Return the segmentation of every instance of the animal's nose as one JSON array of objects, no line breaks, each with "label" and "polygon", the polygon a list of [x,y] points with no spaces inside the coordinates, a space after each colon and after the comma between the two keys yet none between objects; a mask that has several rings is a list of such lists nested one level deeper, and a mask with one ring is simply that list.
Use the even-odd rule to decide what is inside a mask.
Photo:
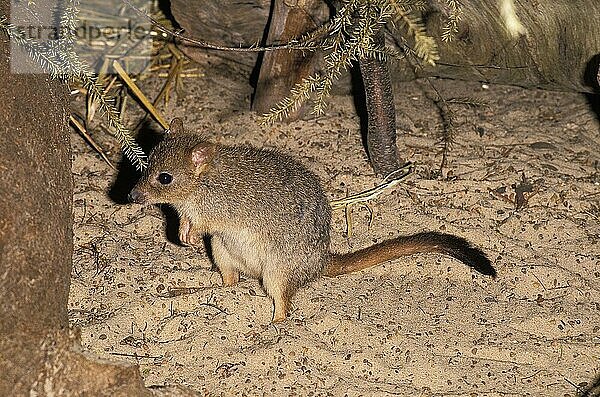
[{"label": "animal's nose", "polygon": [[129,201],[134,203],[143,204],[147,201],[147,194],[144,193],[139,190],[134,188],[129,194],[128,197]]}]

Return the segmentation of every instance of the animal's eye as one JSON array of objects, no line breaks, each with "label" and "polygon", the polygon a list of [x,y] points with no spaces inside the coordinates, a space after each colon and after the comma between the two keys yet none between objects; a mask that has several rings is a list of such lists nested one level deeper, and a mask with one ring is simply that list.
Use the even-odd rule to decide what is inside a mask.
[{"label": "animal's eye", "polygon": [[168,173],[164,172],[162,172],[158,175],[157,180],[163,185],[167,185],[171,183],[173,179],[172,175]]}]

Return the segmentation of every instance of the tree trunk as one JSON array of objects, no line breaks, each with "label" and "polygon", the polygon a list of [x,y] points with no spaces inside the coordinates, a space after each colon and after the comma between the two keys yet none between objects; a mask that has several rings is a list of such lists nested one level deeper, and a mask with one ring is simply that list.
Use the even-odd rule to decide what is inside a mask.
[{"label": "tree trunk", "polygon": [[[67,305],[72,259],[72,187],[69,130],[67,123],[68,96],[67,87],[44,74],[14,74],[10,72],[10,46],[6,35],[0,35],[0,152],[0,303],[0,396],[152,396],[152,392],[145,388],[137,366],[96,360],[80,351],[77,335],[70,335],[68,327]],[[179,388],[160,391],[162,396],[189,396],[196,395]],[[0,0],[0,15],[9,15],[10,3],[6,0]]]},{"label": "tree trunk", "polygon": [[[365,93],[365,99],[367,110],[367,150],[371,164],[376,174],[384,177],[401,167],[396,142],[396,113],[390,75],[387,61],[370,58],[359,61],[359,65]],[[378,31],[376,39],[377,43],[383,45],[385,39],[383,31]]]},{"label": "tree trunk", "polygon": [[[288,96],[292,87],[316,71],[319,55],[311,51],[305,54],[299,51],[271,51],[264,53],[252,106],[254,110],[260,113],[267,113],[273,105]],[[269,31],[266,43],[270,44],[279,43],[285,43],[315,29],[318,25],[317,17],[324,5],[323,0],[306,0],[298,2],[293,5],[289,5],[283,0],[274,0],[269,26]],[[295,112],[288,115],[287,120],[293,120],[299,118],[305,112],[302,107]]]}]

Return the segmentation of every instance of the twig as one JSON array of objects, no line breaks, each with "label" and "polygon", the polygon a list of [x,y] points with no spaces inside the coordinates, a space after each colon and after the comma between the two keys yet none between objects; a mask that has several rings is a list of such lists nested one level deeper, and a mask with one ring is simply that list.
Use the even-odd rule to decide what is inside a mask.
[{"label": "twig", "polygon": [[170,298],[183,295],[193,294],[211,287],[170,287],[163,293],[157,295],[165,298]]},{"label": "twig", "polygon": [[347,204],[344,208],[345,212],[346,232],[347,237],[351,237],[352,235],[353,230],[352,223],[351,206]]},{"label": "twig", "polygon": [[184,56],[171,42],[168,46],[169,51],[172,53],[172,60],[167,77],[167,79],[161,90],[157,96],[154,102],[155,106],[164,96],[165,106],[169,100],[169,92],[173,84],[173,81],[175,81],[175,93],[179,96],[181,95],[180,91],[180,77],[184,64]]},{"label": "twig", "polygon": [[206,306],[215,309],[220,313],[218,314],[223,314],[228,315],[227,311],[214,304],[206,302],[204,303],[199,303],[199,306]]},{"label": "twig", "polygon": [[565,377],[563,377],[566,382],[567,382],[576,389],[579,394],[582,394],[586,391],[581,388],[581,387],[577,385],[573,382],[567,378]]},{"label": "twig", "polygon": [[179,32],[174,31],[161,24],[144,11],[135,6],[128,0],[122,0],[123,2],[141,16],[145,18],[149,21],[160,31],[165,34],[179,39],[185,42],[190,43],[202,48],[238,52],[259,52],[279,50],[299,50],[314,51],[319,48],[319,45],[313,44],[303,44],[297,40],[292,40],[285,44],[266,46],[253,45],[249,47],[238,47],[224,46],[200,40],[190,38],[185,36]]},{"label": "twig", "polygon": [[109,352],[109,354],[119,356],[130,357],[138,359],[162,359],[165,357],[163,356],[151,356],[146,354],[144,355],[139,355],[136,353],[127,353],[113,352]]},{"label": "twig", "polygon": [[116,170],[116,168],[109,159],[106,155],[104,151],[94,140],[87,132],[84,126],[76,119],[71,115],[69,118],[70,122],[74,125],[79,132],[88,142],[100,155],[107,164],[114,170]]}]

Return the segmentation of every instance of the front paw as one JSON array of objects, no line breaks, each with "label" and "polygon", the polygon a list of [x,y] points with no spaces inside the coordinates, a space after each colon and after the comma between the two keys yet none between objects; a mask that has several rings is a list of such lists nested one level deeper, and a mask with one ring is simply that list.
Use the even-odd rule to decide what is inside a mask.
[{"label": "front paw", "polygon": [[188,246],[192,246],[196,245],[197,241],[197,237],[193,227],[190,220],[186,217],[182,217],[180,220],[179,233],[179,239],[182,244]]}]

